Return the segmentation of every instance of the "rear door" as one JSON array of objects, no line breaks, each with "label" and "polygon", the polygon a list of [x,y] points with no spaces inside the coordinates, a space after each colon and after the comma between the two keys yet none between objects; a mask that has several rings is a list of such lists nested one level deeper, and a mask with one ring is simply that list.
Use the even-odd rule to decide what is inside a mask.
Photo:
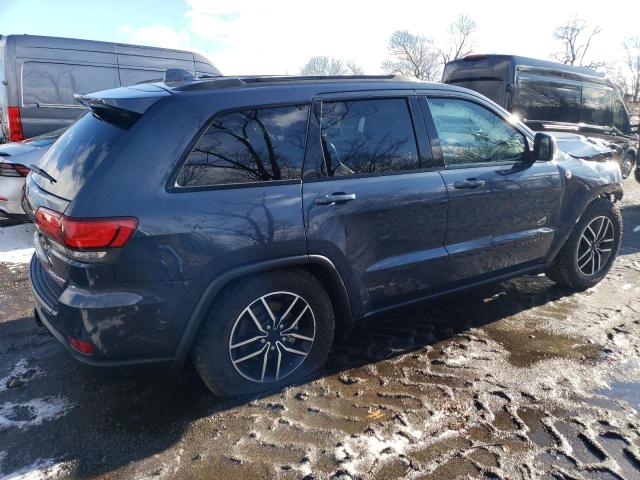
[{"label": "rear door", "polygon": [[449,209],[445,245],[449,255],[449,265],[444,279],[448,282],[462,281],[543,261],[550,250],[556,231],[561,198],[562,182],[555,162],[531,162],[527,137],[489,104],[475,97],[456,94],[452,96],[426,96],[421,99],[430,133],[434,154],[443,167],[441,171],[449,194]]},{"label": "rear door", "polygon": [[309,130],[303,187],[303,205],[309,253],[327,256],[338,268],[351,294],[355,316],[418,297],[439,283],[446,261],[446,253],[443,247],[446,222],[447,194],[442,178],[433,166],[424,127],[416,97],[411,94],[382,92],[378,94],[346,94],[321,97],[315,104]]}]

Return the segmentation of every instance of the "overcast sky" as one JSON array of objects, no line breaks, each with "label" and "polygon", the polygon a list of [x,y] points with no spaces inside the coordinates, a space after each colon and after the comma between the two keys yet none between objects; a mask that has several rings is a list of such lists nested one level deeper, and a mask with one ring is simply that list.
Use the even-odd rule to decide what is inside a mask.
[{"label": "overcast sky", "polygon": [[610,61],[620,55],[620,43],[624,37],[640,35],[640,0],[620,0],[608,3],[612,9],[603,8],[604,2],[568,2],[540,0],[534,2],[451,0],[444,2],[325,0],[315,2],[263,0],[210,1],[204,0],[74,0],[0,0],[0,34],[39,34],[131,43],[195,50],[206,55],[226,74],[296,74],[310,56],[323,55],[353,60],[371,74],[381,72],[380,65],[387,57],[387,42],[392,32],[402,29],[433,38],[437,42],[445,37],[447,27],[461,13],[467,13],[477,24],[475,51],[479,53],[508,53],[544,58],[562,49],[552,36],[554,29],[566,19],[577,13],[585,20],[602,28],[602,32],[593,42],[592,59]]}]

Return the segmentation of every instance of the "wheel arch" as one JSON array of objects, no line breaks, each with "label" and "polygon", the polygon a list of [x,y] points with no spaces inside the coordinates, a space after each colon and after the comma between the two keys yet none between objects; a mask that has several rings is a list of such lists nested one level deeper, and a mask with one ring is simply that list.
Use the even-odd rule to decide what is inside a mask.
[{"label": "wheel arch", "polygon": [[290,268],[301,268],[314,275],[326,290],[331,299],[335,315],[337,336],[343,336],[348,333],[353,316],[349,296],[347,290],[340,274],[333,263],[326,257],[318,255],[301,255],[299,256],[280,258],[247,265],[224,272],[211,281],[202,294],[191,314],[178,344],[172,367],[173,372],[181,369],[188,356],[196,336],[214,301],[224,288],[246,276]]}]

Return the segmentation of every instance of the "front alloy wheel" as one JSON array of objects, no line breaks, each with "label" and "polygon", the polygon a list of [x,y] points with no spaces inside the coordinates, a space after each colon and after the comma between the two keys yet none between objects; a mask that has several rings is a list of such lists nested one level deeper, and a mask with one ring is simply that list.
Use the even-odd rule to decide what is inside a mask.
[{"label": "front alloy wheel", "polygon": [[314,312],[304,298],[291,292],[272,292],[255,300],[242,311],[235,321],[229,341],[229,357],[236,371],[246,379],[254,382],[267,383],[277,381],[289,375],[301,365],[310,352],[314,342],[316,326]]},{"label": "front alloy wheel", "polygon": [[605,216],[600,216],[593,219],[585,228],[578,243],[577,260],[577,265],[580,272],[586,276],[594,276],[601,272],[611,254],[614,243],[614,229],[611,220]]}]

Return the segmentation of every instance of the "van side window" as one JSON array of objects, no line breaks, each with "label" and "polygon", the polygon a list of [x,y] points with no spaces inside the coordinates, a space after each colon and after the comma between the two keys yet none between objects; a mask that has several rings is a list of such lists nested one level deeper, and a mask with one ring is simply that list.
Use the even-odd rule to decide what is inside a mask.
[{"label": "van side window", "polygon": [[493,112],[473,102],[460,99],[446,98],[427,98],[428,104],[435,125],[446,166],[451,167],[481,165],[486,163],[507,162],[513,162],[523,160],[526,155],[525,139],[522,134]]},{"label": "van side window", "polygon": [[612,123],[612,95],[610,91],[605,89],[583,86],[582,93],[582,101],[581,122],[592,125],[605,126],[610,126]]},{"label": "van side window", "polygon": [[523,78],[518,78],[518,84],[517,97],[514,102],[514,113],[518,113],[524,120],[540,120],[575,123],[579,122],[581,98],[580,86],[548,80],[542,80]]},{"label": "van side window", "polygon": [[324,152],[326,173],[329,177],[384,173],[411,170],[419,168],[419,163],[414,129],[406,99],[376,99],[333,102],[322,103],[321,139]]},{"label": "van side window", "polygon": [[629,120],[624,104],[620,100],[616,99],[614,102],[613,111],[613,126],[620,130],[620,131],[624,133],[628,133],[629,129]]},{"label": "van side window", "polygon": [[186,187],[237,184],[301,179],[301,167],[305,142],[309,107],[306,105],[251,109],[223,114],[215,118],[196,143],[177,177],[177,185]]},{"label": "van side window", "polygon": [[37,104],[44,106],[72,105],[80,107],[79,103],[74,99],[73,94],[82,94],[119,87],[118,72],[116,68],[96,66],[56,63],[34,62],[25,62],[22,69],[22,102],[24,106]]}]

